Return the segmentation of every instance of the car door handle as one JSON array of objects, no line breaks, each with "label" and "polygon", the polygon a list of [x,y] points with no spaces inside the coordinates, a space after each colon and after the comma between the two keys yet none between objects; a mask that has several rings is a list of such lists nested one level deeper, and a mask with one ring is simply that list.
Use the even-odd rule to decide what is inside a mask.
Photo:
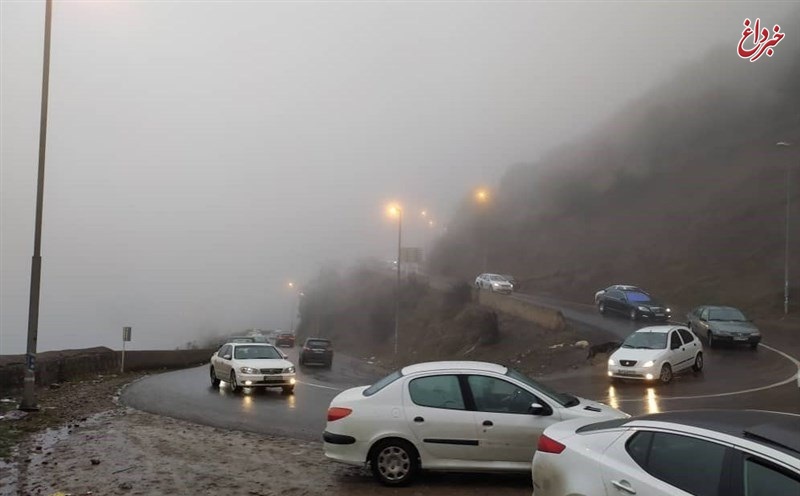
[{"label": "car door handle", "polygon": [[629,494],[636,494],[636,491],[632,488],[628,482],[624,480],[620,481],[615,481],[611,480],[613,486],[614,485],[619,490]]},{"label": "car door handle", "polygon": [[486,420],[481,424],[484,426],[490,427],[494,425],[492,421],[490,420]]},{"label": "car door handle", "polygon": [[424,422],[424,418],[419,416],[418,416],[413,419],[415,423],[420,423]]}]

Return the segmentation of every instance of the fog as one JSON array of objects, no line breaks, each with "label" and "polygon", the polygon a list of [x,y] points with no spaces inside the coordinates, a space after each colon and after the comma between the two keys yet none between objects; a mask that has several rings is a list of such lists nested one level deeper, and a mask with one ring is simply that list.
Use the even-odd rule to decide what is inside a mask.
[{"label": "fog", "polygon": [[[713,47],[726,46],[735,52],[745,16],[779,24],[792,4],[659,2],[626,3],[422,2],[58,2],[54,4],[50,104],[44,208],[43,257],[39,350],[119,345],[122,325],[134,327],[132,349],[172,348],[207,335],[253,328],[288,328],[298,298],[287,282],[303,283],[323,268],[344,266],[364,258],[394,259],[397,226],[384,216],[383,205],[393,199],[405,205],[405,245],[426,246],[435,241],[459,203],[475,186],[496,184],[507,165],[533,161],[555,147],[575,144],[592,127]],[[0,223],[0,354],[24,352],[33,236],[44,3],[0,1]],[[430,229],[416,213],[425,208],[436,223]]]}]

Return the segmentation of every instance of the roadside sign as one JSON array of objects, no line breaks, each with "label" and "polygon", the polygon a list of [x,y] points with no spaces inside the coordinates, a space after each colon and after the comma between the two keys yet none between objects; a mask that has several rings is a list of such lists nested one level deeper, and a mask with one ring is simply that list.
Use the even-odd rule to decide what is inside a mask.
[{"label": "roadside sign", "polygon": [[132,327],[123,327],[123,332],[122,349],[121,356],[120,373],[124,373],[125,353],[125,342],[131,342]]},{"label": "roadside sign", "polygon": [[123,341],[131,342],[131,336],[132,328],[130,327],[123,327]]}]

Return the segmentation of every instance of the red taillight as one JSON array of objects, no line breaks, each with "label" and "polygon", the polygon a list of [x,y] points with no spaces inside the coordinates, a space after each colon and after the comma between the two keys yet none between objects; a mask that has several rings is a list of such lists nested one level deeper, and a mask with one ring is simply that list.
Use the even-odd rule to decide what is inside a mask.
[{"label": "red taillight", "polygon": [[335,421],[345,417],[352,413],[352,410],[348,408],[334,407],[328,408],[327,419],[329,421]]},{"label": "red taillight", "polygon": [[541,435],[538,440],[537,451],[542,452],[556,454],[560,454],[566,447],[566,446],[552,439],[545,435]]}]

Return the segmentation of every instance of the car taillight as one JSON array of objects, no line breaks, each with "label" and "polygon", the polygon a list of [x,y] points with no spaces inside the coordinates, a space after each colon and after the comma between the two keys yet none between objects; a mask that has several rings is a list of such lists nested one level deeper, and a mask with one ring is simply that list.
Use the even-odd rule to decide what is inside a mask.
[{"label": "car taillight", "polygon": [[538,440],[537,451],[542,452],[548,453],[559,454],[566,448],[566,446],[552,439],[545,435],[541,435]]},{"label": "car taillight", "polygon": [[345,417],[352,413],[352,409],[346,408],[336,407],[332,407],[328,409],[327,418],[328,421],[335,421]]}]

